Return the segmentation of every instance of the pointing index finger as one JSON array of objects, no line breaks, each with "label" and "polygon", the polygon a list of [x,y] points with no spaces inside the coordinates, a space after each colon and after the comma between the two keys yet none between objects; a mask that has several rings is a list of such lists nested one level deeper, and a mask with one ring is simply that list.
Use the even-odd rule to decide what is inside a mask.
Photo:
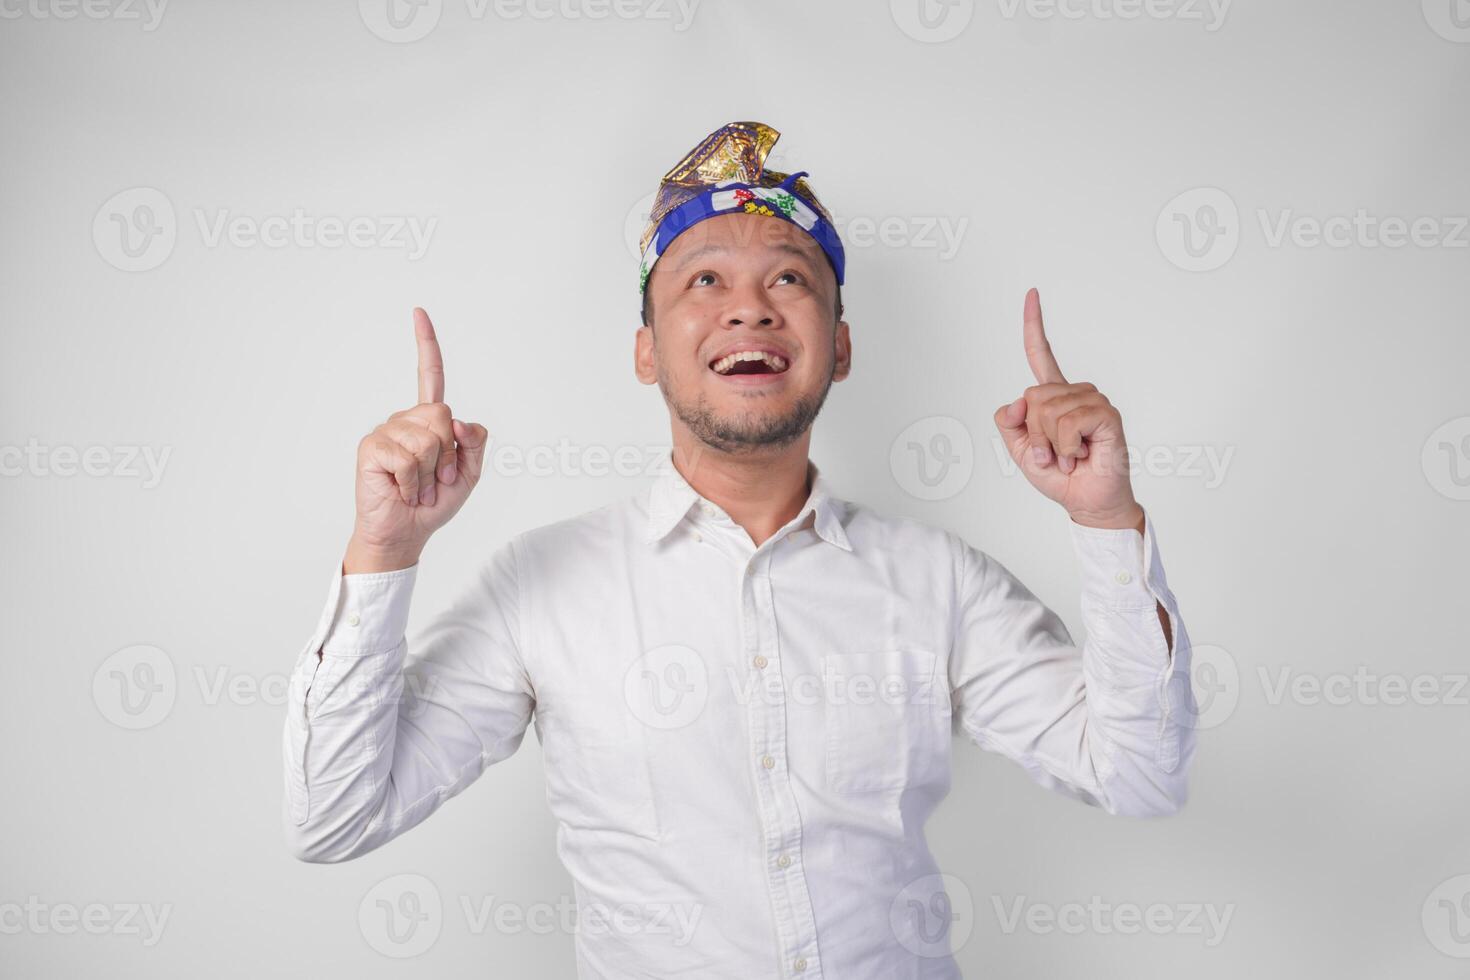
[{"label": "pointing index finger", "polygon": [[444,398],[444,373],[442,355],[432,323],[424,309],[415,307],[414,312],[414,329],[418,351],[418,377],[419,399],[421,403],[442,402]]},{"label": "pointing index finger", "polygon": [[1025,351],[1032,371],[1038,383],[1066,383],[1066,379],[1053,355],[1044,330],[1038,290],[1033,287],[1026,295],[1023,314]]}]

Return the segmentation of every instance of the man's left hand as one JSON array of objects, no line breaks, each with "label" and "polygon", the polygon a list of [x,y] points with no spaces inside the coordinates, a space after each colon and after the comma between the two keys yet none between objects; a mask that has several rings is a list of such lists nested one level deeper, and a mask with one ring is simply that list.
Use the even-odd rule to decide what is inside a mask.
[{"label": "man's left hand", "polygon": [[1026,389],[1020,398],[998,409],[993,418],[1011,455],[1032,485],[1047,497],[1060,503],[1076,523],[1095,527],[1144,529],[1144,515],[1132,492],[1121,414],[1091,382],[1069,383],[1062,373],[1045,336],[1038,291],[1033,288],[1026,296],[1022,320],[1026,355],[1037,384]]}]

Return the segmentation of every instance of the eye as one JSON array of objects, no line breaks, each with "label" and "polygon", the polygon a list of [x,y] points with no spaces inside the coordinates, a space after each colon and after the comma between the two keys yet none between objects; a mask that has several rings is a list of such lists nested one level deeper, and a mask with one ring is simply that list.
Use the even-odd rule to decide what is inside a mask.
[{"label": "eye", "polygon": [[701,285],[703,280],[710,279],[709,285],[713,284],[716,277],[714,273],[706,271],[697,274],[691,281],[690,285]]},{"label": "eye", "polygon": [[783,279],[789,278],[798,284],[803,281],[802,275],[792,270],[785,270],[777,276],[777,281],[778,283]]}]

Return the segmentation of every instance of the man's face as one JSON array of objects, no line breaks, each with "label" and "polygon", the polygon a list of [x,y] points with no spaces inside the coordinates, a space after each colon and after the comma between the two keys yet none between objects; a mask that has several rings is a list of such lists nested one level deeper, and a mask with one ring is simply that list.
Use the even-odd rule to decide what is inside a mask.
[{"label": "man's face", "polygon": [[793,223],[768,216],[734,213],[703,220],[681,234],[661,255],[649,279],[653,326],[638,329],[634,368],[645,385],[657,382],[671,411],[701,442],[725,453],[784,447],[807,431],[821,407],[831,383],[848,376],[851,356],[848,324],[836,320],[836,278],[818,243]]}]

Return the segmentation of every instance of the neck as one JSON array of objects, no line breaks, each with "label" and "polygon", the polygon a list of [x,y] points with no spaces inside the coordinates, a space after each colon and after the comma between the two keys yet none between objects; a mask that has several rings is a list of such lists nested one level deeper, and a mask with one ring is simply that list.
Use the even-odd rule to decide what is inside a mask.
[{"label": "neck", "polygon": [[673,461],[676,469],[697,493],[722,508],[734,522],[740,525],[758,547],[799,513],[809,497],[808,472],[810,429],[785,447],[764,447],[746,452],[733,453],[715,449],[699,441],[675,420]]}]

